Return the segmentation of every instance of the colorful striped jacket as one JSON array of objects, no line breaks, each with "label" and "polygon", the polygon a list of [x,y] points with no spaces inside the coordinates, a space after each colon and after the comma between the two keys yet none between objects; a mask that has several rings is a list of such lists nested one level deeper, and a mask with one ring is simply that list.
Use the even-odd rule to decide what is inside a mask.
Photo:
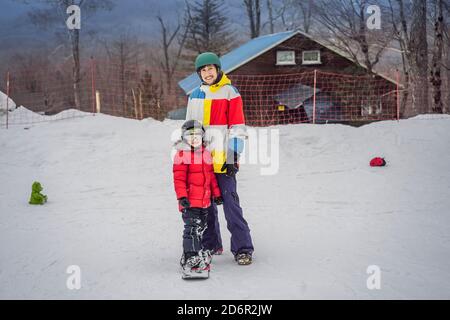
[{"label": "colorful striped jacket", "polygon": [[226,173],[220,169],[226,160],[228,149],[229,141],[234,138],[245,140],[247,136],[243,108],[242,98],[237,89],[231,85],[231,81],[224,73],[221,79],[217,84],[211,86],[207,85],[202,85],[193,91],[189,98],[187,109],[187,113],[186,120],[197,120],[201,122],[206,129],[205,138],[209,149],[213,157],[214,173]]}]

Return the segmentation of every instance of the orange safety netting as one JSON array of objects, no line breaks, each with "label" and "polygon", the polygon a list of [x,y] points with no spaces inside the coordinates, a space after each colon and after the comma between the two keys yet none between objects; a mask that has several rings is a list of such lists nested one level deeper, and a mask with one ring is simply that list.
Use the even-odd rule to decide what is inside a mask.
[{"label": "orange safety netting", "polygon": [[[177,81],[187,74],[175,73],[169,82],[162,68],[146,69],[136,64],[126,64],[118,62],[90,60],[82,64],[80,70],[80,79],[75,87],[70,62],[65,66],[14,70],[9,72],[9,86],[5,78],[0,83],[0,90],[11,97],[16,106],[9,106],[10,110],[22,106],[19,110],[1,115],[0,125],[29,124],[37,122],[69,118],[80,115],[80,110],[89,113],[99,112],[117,116],[138,119],[150,117],[161,120],[166,116],[168,111],[185,106],[187,98],[177,85]],[[401,93],[398,82],[376,75],[356,76],[313,71],[304,73],[276,75],[229,75],[234,85],[240,92],[243,98],[247,125],[258,126],[266,126],[283,124],[370,121],[398,119]]]},{"label": "orange safety netting", "polygon": [[[71,64],[59,66],[46,66],[11,70],[5,78],[0,81],[0,91],[9,96],[9,108],[11,112],[1,115],[0,126],[11,125],[24,125],[46,121],[59,120],[99,112],[116,116],[137,119],[151,117],[162,120],[170,110],[186,104],[186,100],[181,91],[176,85],[176,79],[186,75],[175,72],[170,82],[164,75],[164,71],[160,68],[147,68],[141,67],[136,63],[123,63],[107,60],[103,61],[91,60],[83,63],[80,68],[79,80],[75,83]],[[2,109],[6,109],[2,102]]]},{"label": "orange safety netting", "polygon": [[399,103],[397,94],[399,90],[396,83],[387,80],[378,76],[356,76],[326,73],[317,71],[307,73],[278,75],[238,75],[230,76],[243,97],[247,123],[256,126],[265,126],[282,124],[366,121],[397,119]]}]

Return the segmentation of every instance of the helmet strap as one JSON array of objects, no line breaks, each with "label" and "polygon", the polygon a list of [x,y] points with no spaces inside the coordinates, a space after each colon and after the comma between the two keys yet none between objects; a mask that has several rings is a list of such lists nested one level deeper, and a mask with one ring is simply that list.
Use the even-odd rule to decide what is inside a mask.
[{"label": "helmet strap", "polygon": [[217,68],[218,70],[218,75],[216,81],[211,85],[215,85],[220,82],[223,76],[223,72],[219,69],[221,68]]}]

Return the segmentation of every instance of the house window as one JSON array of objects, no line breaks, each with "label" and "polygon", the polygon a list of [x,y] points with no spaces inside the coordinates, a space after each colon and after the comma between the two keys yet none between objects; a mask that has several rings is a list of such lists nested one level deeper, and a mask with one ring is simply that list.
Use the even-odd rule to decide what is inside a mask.
[{"label": "house window", "polygon": [[319,50],[314,50],[316,51],[303,51],[303,60],[302,64],[304,65],[308,65],[321,64],[321,55]]},{"label": "house window", "polygon": [[295,57],[295,51],[277,51],[277,61],[276,65],[294,65],[296,64]]}]

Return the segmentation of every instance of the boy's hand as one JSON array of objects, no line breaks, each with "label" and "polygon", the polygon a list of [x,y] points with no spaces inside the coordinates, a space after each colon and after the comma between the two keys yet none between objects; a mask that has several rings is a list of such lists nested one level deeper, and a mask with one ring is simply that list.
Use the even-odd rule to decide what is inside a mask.
[{"label": "boy's hand", "polygon": [[223,200],[222,196],[218,196],[220,197],[216,197],[213,199],[216,205],[221,205],[223,204]]},{"label": "boy's hand", "polygon": [[190,208],[190,204],[189,200],[185,197],[181,198],[180,197],[179,202],[180,206],[186,209],[189,208]]}]

